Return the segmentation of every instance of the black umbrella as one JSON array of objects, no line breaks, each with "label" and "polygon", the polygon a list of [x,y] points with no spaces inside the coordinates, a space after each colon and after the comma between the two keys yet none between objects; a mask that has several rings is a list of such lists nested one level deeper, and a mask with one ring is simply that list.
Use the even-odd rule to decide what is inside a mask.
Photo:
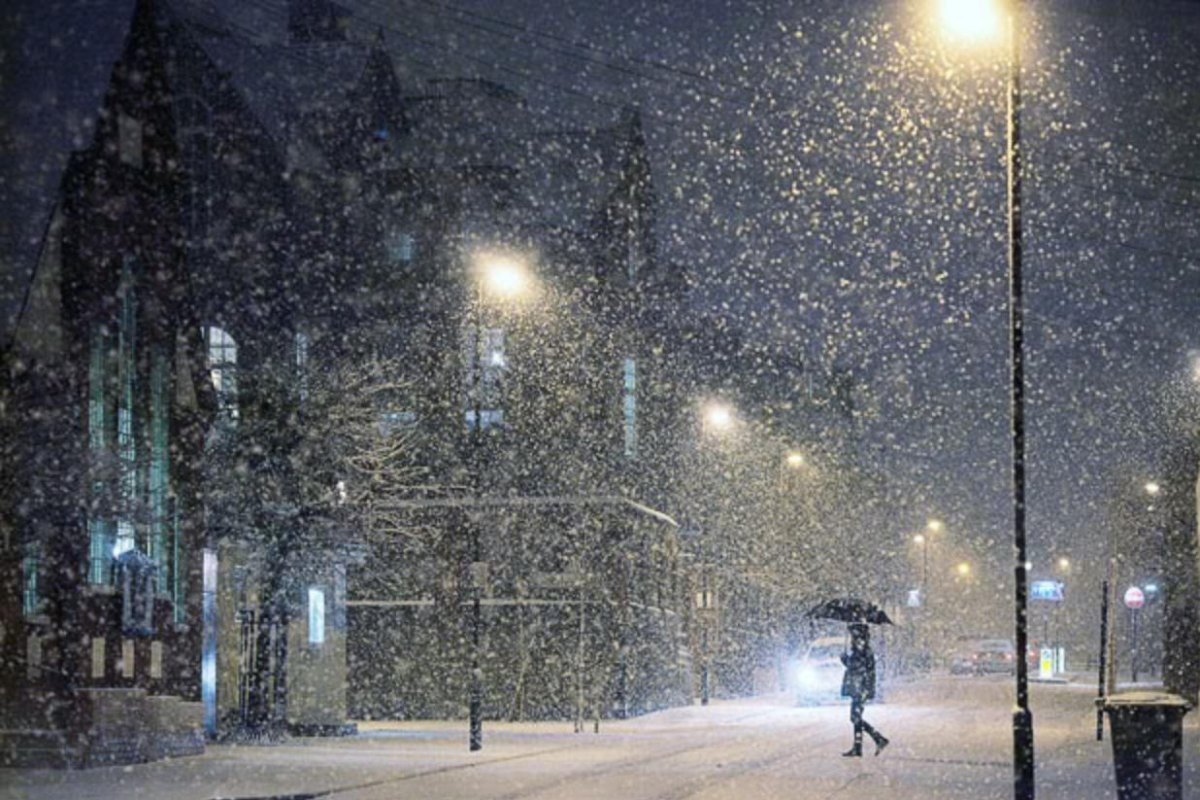
[{"label": "black umbrella", "polygon": [[855,597],[844,597],[829,600],[814,607],[807,612],[807,617],[817,619],[826,619],[849,623],[893,624],[885,612],[873,604]]}]

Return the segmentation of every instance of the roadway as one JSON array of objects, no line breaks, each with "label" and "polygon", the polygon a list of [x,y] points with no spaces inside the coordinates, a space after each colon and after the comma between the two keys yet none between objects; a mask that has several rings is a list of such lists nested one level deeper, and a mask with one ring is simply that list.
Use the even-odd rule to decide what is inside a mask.
[{"label": "roadway", "polygon": [[[160,763],[69,772],[42,770],[0,770],[0,797],[4,800],[98,800],[140,798],[156,800],[272,799],[389,800],[420,797],[441,800],[724,800],[754,798],[769,800],[992,798],[1011,798],[1011,683],[1008,679],[936,677],[892,688],[883,704],[869,706],[867,716],[893,743],[877,758],[868,742],[861,760],[841,757],[851,740],[846,706],[795,707],[782,695],[674,709],[622,722],[601,721],[600,732],[573,733],[571,723],[486,723],[484,750],[467,752],[465,722],[364,723],[358,737],[331,740],[303,739],[274,747],[212,745],[204,756]],[[1034,685],[1032,698],[1038,763],[1038,797],[1067,800],[1116,798],[1110,743],[1096,743],[1093,690],[1086,686]],[[1185,733],[1185,796],[1200,800],[1200,731],[1191,719]]]}]

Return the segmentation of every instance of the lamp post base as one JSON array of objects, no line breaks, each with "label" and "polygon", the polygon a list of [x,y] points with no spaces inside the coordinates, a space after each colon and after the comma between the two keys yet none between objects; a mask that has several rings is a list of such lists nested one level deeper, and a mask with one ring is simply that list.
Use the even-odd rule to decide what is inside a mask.
[{"label": "lamp post base", "polygon": [[1016,708],[1013,714],[1014,772],[1014,800],[1034,800],[1035,795],[1034,782],[1034,752],[1032,712],[1027,708]]}]

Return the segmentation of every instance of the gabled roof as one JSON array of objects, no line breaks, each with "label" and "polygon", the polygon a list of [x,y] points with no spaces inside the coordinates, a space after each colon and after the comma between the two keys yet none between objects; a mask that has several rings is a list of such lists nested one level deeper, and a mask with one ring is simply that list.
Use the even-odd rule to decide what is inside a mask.
[{"label": "gabled roof", "polygon": [[5,0],[1,23],[20,26],[10,31],[11,41],[20,41],[22,48],[0,80],[0,101],[5,123],[0,134],[0,348],[8,348],[20,308],[29,291],[35,265],[71,152],[87,146],[108,86],[112,65],[120,55],[134,9],[134,0],[77,0],[58,9],[38,0]]},{"label": "gabled roof", "polygon": [[193,34],[215,65],[229,74],[230,80],[269,135],[277,142],[289,166],[317,170],[327,166],[312,129],[312,118],[327,109],[345,106],[362,73],[369,50],[360,44],[351,42],[319,42],[300,45],[253,39],[243,30],[234,28],[230,35],[220,36],[197,30]]}]

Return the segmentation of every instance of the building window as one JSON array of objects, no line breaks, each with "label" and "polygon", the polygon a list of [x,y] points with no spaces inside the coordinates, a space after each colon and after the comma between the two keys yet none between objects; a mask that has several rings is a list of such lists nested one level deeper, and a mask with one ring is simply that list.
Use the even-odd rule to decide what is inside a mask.
[{"label": "building window", "polygon": [[637,433],[637,390],[636,361],[632,358],[626,358],[624,362],[623,379],[623,415],[624,437],[624,453],[627,458],[633,459],[637,457],[638,446]]},{"label": "building window", "polygon": [[325,592],[323,588],[311,586],[308,590],[308,643],[315,645],[323,644],[325,640]]},{"label": "building window", "polygon": [[170,583],[173,602],[173,619],[176,624],[183,624],[186,620],[185,595],[186,585],[180,544],[181,540],[181,528],[178,498],[172,497],[170,501],[170,509],[172,532],[171,542],[172,546],[171,558]]},{"label": "building window", "polygon": [[121,315],[119,321],[117,350],[118,354],[117,375],[119,391],[117,401],[117,439],[120,497],[115,538],[111,556],[115,557],[136,547],[134,519],[137,511],[139,477],[135,423],[135,399],[138,394],[137,318],[138,314],[133,275],[133,260],[127,258],[123,264],[121,290]]},{"label": "building window", "polygon": [[297,331],[294,335],[294,357],[297,380],[297,387],[299,398],[302,404],[308,400],[309,337],[304,331]]},{"label": "building window", "polygon": [[112,337],[100,328],[93,330],[88,369],[88,439],[91,458],[91,499],[88,516],[89,556],[88,581],[94,584],[108,584],[111,580],[112,547],[111,492],[108,478],[112,474],[107,467],[109,450],[114,437],[115,408],[112,404],[114,396],[110,388],[113,374],[112,363]]},{"label": "building window", "polygon": [[120,162],[136,168],[141,168],[143,164],[143,128],[141,122],[135,118],[121,113],[118,117],[118,150]]},{"label": "building window", "polygon": [[40,598],[38,582],[40,565],[39,551],[33,547],[27,547],[22,563],[22,608],[25,616],[32,616],[38,613],[40,606]]},{"label": "building window", "polygon": [[237,346],[235,340],[223,329],[216,327],[206,327],[205,334],[209,372],[217,396],[218,410],[222,417],[231,424],[235,424],[238,418],[237,387]]},{"label": "building window", "polygon": [[170,363],[165,348],[157,347],[153,349],[150,368],[149,471],[150,535],[147,554],[157,566],[157,574],[160,580],[166,580],[172,561],[172,547],[168,539],[175,535],[170,499],[171,489],[169,448],[169,386]]},{"label": "building window", "polygon": [[466,339],[468,345],[466,354],[468,389],[466,393],[468,404],[465,416],[468,429],[474,429],[477,424],[475,410],[478,405],[481,428],[502,427],[504,423],[503,394],[504,377],[508,369],[505,331],[496,327],[483,330],[482,346],[477,345],[473,332],[468,332]]},{"label": "building window", "polygon": [[[482,427],[485,431],[490,428],[501,428],[504,424],[504,409],[481,409],[480,418],[482,421]],[[465,415],[466,422],[469,429],[474,429],[475,425],[475,413],[474,409],[468,409]]]},{"label": "building window", "polygon": [[418,415],[415,411],[398,410],[383,412],[380,417],[379,426],[381,436],[387,437],[398,432],[414,428],[418,421]]},{"label": "building window", "polygon": [[390,228],[385,232],[384,241],[385,250],[389,264],[396,266],[403,266],[411,263],[415,256],[415,238],[411,233],[397,228]]}]

